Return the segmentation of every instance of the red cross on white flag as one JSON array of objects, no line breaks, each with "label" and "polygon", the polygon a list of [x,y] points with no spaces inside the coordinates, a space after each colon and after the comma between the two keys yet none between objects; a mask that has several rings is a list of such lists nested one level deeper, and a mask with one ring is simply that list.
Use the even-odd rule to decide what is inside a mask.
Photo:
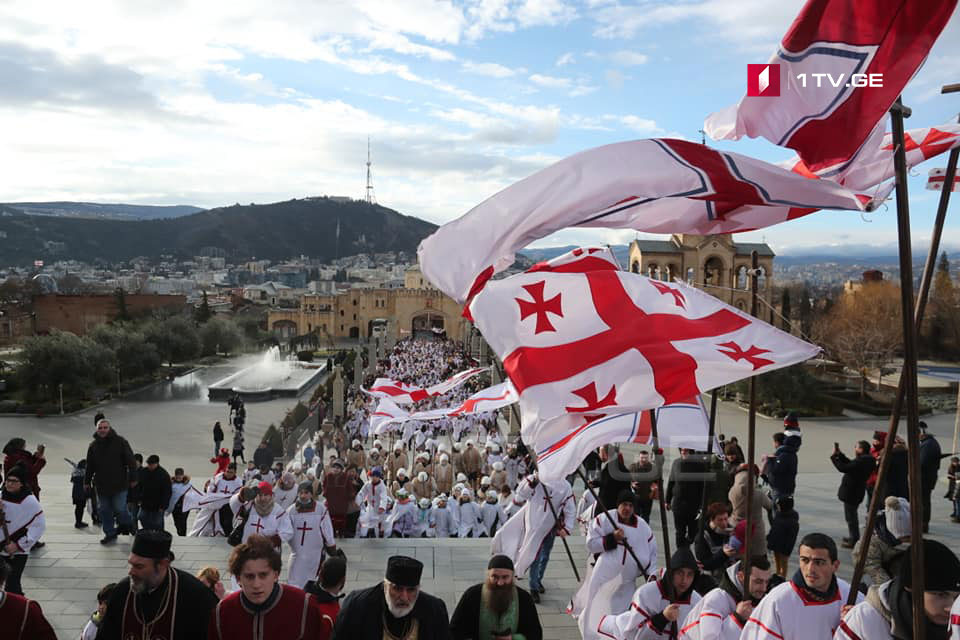
[{"label": "red cross on white flag", "polygon": [[[697,289],[680,284],[661,282],[630,272],[596,271],[584,273],[526,273],[488,283],[470,305],[471,313],[489,345],[502,358],[504,368],[520,396],[523,440],[541,453],[565,437],[602,426],[601,420],[616,415],[690,401],[704,391],[815,357],[820,349],[773,327]],[[570,416],[559,430],[551,420]],[[545,327],[538,313],[549,317],[550,328]],[[530,286],[543,295],[529,296]]]},{"label": "red cross on white flag", "polygon": [[367,394],[379,398],[389,398],[396,404],[408,404],[418,402],[425,399],[442,395],[459,386],[472,377],[489,369],[487,367],[469,369],[458,373],[443,381],[429,387],[423,388],[384,378],[377,378],[369,389],[360,388]]}]

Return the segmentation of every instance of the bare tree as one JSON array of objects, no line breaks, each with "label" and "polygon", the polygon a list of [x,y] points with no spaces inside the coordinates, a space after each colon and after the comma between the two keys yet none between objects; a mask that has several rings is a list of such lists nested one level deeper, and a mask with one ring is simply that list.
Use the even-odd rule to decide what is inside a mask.
[{"label": "bare tree", "polygon": [[815,337],[825,347],[828,356],[839,361],[860,374],[860,390],[861,398],[865,396],[866,375],[868,369],[875,368],[880,369],[894,357],[902,344],[900,312],[900,295],[898,287],[888,282],[867,282],[856,292],[844,294],[815,325]]}]

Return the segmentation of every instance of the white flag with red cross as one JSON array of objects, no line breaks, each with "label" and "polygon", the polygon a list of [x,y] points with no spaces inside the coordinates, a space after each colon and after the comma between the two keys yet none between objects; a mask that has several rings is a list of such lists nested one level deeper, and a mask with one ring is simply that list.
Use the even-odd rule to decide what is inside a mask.
[{"label": "white flag with red cross", "polygon": [[919,68],[954,11],[957,0],[926,2],[911,0],[808,0],[767,64],[747,66],[747,93],[737,104],[708,116],[703,128],[715,140],[761,136],[778,145],[794,149],[814,173],[847,161],[858,151]]},{"label": "white flag with red cross", "polygon": [[[876,127],[870,138],[850,161],[812,172],[806,164],[796,156],[780,165],[802,175],[830,179],[854,190],[868,190],[894,177],[894,145],[891,133],[884,133],[885,123],[881,122]],[[960,147],[960,124],[952,123],[931,127],[906,130],[904,144],[907,168],[911,168],[931,158],[956,148]]]},{"label": "white flag with red cross", "polygon": [[408,404],[417,402],[442,395],[459,386],[475,375],[488,371],[489,367],[482,367],[469,369],[458,373],[443,381],[429,387],[421,387],[385,378],[377,378],[369,389],[361,388],[368,395],[379,398],[389,398],[396,404]]},{"label": "white flag with red cross", "polygon": [[433,420],[445,417],[453,417],[496,410],[510,405],[520,398],[509,380],[476,392],[457,406],[433,409],[414,413],[408,417],[412,420]]},{"label": "white flag with red cross", "polygon": [[[471,302],[470,311],[488,344],[502,359],[505,371],[519,394],[523,441],[539,452],[565,438],[580,451],[578,464],[596,441],[584,436],[602,418],[691,401],[702,392],[755,375],[791,365],[818,355],[820,348],[777,329],[693,287],[650,279],[635,273],[602,270],[583,273],[526,273],[490,282]],[[639,434],[639,423],[628,426],[625,418],[617,419],[616,434]],[[595,429],[604,431],[602,422]]]},{"label": "white flag with red cross", "polygon": [[369,420],[369,432],[379,435],[387,431],[390,426],[396,424],[403,422],[409,419],[409,413],[397,406],[390,398],[385,397],[380,399],[376,408],[370,415]]},{"label": "white flag with red cross", "polygon": [[517,251],[538,239],[568,227],[630,228],[645,232],[711,234],[753,230],[803,216],[820,209],[868,210],[875,194],[859,194],[832,181],[814,180],[760,160],[682,140],[670,139],[647,139],[611,144],[572,155],[500,191],[456,220],[446,224],[420,243],[418,254],[423,275],[446,294],[460,302],[468,301],[495,274],[512,266]]}]

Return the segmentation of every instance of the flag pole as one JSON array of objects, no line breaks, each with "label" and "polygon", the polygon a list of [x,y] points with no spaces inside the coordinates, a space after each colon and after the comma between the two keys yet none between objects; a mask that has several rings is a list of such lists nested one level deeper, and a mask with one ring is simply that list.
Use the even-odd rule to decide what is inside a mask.
[{"label": "flag pole", "polygon": [[[748,443],[746,502],[746,527],[743,551],[744,585],[750,585],[751,563],[751,544],[755,525],[753,509],[753,499],[755,484],[756,383],[756,374],[750,378],[749,389]],[[756,316],[758,309],[758,278],[759,268],[757,251],[752,251],[750,276],[751,288],[751,315]]]},{"label": "flag pole", "polygon": [[[577,581],[580,583],[581,579],[569,546],[566,537],[562,537],[558,536],[563,544],[574,574]],[[559,523],[560,519],[551,497],[548,491],[546,483],[540,480],[546,497],[546,501],[554,518],[555,523]],[[530,459],[535,469],[538,469],[536,457],[536,451],[530,452]],[[519,416],[516,415],[517,409],[515,404],[510,404],[511,414],[514,415],[519,423]]]},{"label": "flag pole", "polygon": [[[654,466],[658,471],[658,499],[665,557],[664,564],[665,568],[664,577],[660,583],[667,600],[672,604],[675,598],[671,565],[671,552],[663,483],[662,465]],[[657,423],[656,410],[650,409],[649,413],[654,452],[658,456],[662,456],[663,452],[660,446]],[[676,637],[676,622],[672,622],[671,627],[670,637]]]},{"label": "flag pole", "polygon": [[[613,527],[615,532],[619,528],[609,512],[601,502],[594,488],[590,486],[584,473],[581,465],[576,472],[583,482],[586,488],[594,498],[595,504],[601,507],[604,514]],[[634,560],[645,577],[649,574],[649,567],[642,565],[628,541],[625,537],[622,543],[627,551]]]},{"label": "flag pole", "polygon": [[917,389],[917,357],[916,344],[917,326],[909,315],[913,305],[912,257],[906,163],[904,144],[905,140],[903,119],[910,115],[910,109],[903,106],[899,97],[890,109],[893,134],[900,269],[901,309],[903,328],[903,343],[904,359],[901,375],[904,386],[906,408],[909,491],[912,510],[911,525],[911,566],[912,572],[913,640],[924,640],[926,618],[923,600],[924,571],[922,538],[924,518],[919,463],[919,425]]},{"label": "flag pole", "polygon": [[[707,452],[706,456],[707,468],[708,473],[714,460],[713,444],[714,443],[716,418],[718,403],[718,389],[714,388],[711,392],[711,405],[709,419]],[[700,519],[698,523],[699,529],[703,529],[707,520],[708,494],[706,485],[704,485]],[[723,455],[723,451],[715,453]]]},{"label": "flag pole", "polygon": [[[914,326],[919,328],[922,324],[933,278],[936,258],[939,251],[943,228],[950,197],[950,191],[947,187],[955,178],[960,149],[953,149],[949,155],[945,177],[945,185],[941,193],[923,274],[913,313]],[[886,454],[891,450],[897,433],[903,408],[905,393],[905,377],[901,375],[898,385],[897,393],[892,407],[886,442],[879,460],[877,480],[869,504],[865,526],[860,543],[862,549],[867,548],[873,535],[877,511],[884,496],[883,489],[892,457]],[[861,582],[865,567],[866,555],[862,553],[855,567],[851,583],[854,587]],[[848,597],[847,604],[855,604],[857,592],[854,588]]]}]

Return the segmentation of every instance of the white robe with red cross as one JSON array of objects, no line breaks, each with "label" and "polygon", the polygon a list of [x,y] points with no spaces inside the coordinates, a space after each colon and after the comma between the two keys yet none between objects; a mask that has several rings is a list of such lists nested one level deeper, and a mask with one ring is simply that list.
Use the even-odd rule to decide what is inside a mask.
[{"label": "white robe with red cross", "polygon": [[599,554],[566,611],[578,619],[578,625],[584,638],[598,637],[596,630],[602,616],[614,612],[622,612],[628,608],[636,588],[636,580],[657,573],[657,544],[653,533],[648,524],[635,514],[631,523],[621,521],[615,508],[607,512],[624,532],[625,541],[631,548],[642,566],[638,565],[622,543],[609,550],[605,548],[605,538],[613,533],[614,527],[607,515],[601,513],[590,520],[586,540],[586,544],[592,562],[595,555]]},{"label": "white robe with red cross", "polygon": [[[733,614],[738,604],[730,593],[721,588],[715,588],[707,593],[690,611],[685,618],[681,621],[678,638],[682,640],[739,640],[742,630],[740,623]],[[737,563],[727,568],[727,574],[732,583],[743,589],[735,573],[741,565]]]},{"label": "white robe with red cross", "polygon": [[296,503],[289,507],[287,512],[293,531],[293,535],[289,542],[291,549],[288,562],[289,568],[288,584],[302,589],[308,581],[316,578],[325,556],[325,548],[336,544],[331,519],[325,503],[320,500],[314,502],[313,508],[307,511],[298,511]]},{"label": "white robe with red cross", "polygon": [[[665,597],[660,580],[648,582],[637,589],[627,610],[617,615],[607,615],[602,617],[597,628],[597,638],[613,638],[617,640],[659,640],[671,637],[672,624],[668,622],[663,631],[657,631],[652,622],[652,618],[666,609],[672,602]],[[695,591],[691,591],[689,599],[673,603],[679,605],[678,620],[683,621],[702,597]]]},{"label": "white robe with red cross", "polygon": [[[267,515],[263,516],[258,513],[252,500],[244,505],[244,509],[249,509],[249,515],[244,526],[242,541],[246,542],[250,535],[257,534],[269,537],[276,535],[283,541],[289,542],[292,538],[293,532],[291,521],[287,513],[274,502],[272,509]],[[240,511],[241,504],[239,492],[230,498],[230,505],[236,515]],[[276,550],[280,550],[279,544]]]},{"label": "white robe with red cross", "polygon": [[[791,581],[778,585],[765,596],[754,610],[747,622],[741,635],[741,640],[831,640],[841,621],[841,610],[847,599],[850,589],[849,583],[838,579],[838,589],[834,598],[828,602],[816,601],[811,600]],[[862,595],[858,593],[857,602],[863,601]]]}]

